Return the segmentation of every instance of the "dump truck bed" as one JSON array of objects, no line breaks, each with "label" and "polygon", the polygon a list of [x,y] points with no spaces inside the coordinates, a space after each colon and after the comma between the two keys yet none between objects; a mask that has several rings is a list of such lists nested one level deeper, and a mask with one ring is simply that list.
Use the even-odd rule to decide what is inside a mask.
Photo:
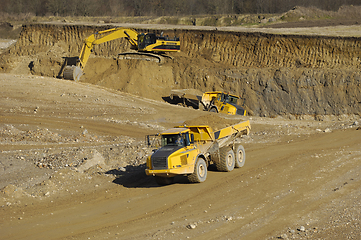
[{"label": "dump truck bed", "polygon": [[179,90],[171,90],[170,96],[171,98],[176,97],[190,99],[196,101],[202,101],[202,97],[197,91],[190,89],[181,89]]},{"label": "dump truck bed", "polygon": [[218,131],[214,132],[214,136],[216,140],[229,136],[236,133],[240,133],[246,131],[243,135],[248,135],[251,128],[249,120],[247,121],[241,122],[237,124],[224,128]]},{"label": "dump truck bed", "polygon": [[[191,126],[187,126],[185,127],[189,128],[191,133],[193,133],[195,142],[202,142],[203,145],[207,143],[212,142],[212,143],[217,142],[220,148],[221,147],[227,145],[229,142],[242,135],[248,135],[251,129],[250,122],[251,121],[247,120],[222,129],[218,131],[213,131],[210,126],[205,125]],[[180,126],[179,128],[183,127],[184,129],[184,126]]]},{"label": "dump truck bed", "polygon": [[241,122],[237,124],[227,127],[215,132],[214,133],[215,140],[218,144],[219,148],[226,146],[237,138],[243,135],[248,135],[250,131],[251,128],[249,120],[247,121]]},{"label": "dump truck bed", "polygon": [[[210,126],[204,125],[190,126],[186,126],[194,135],[194,140],[197,141],[214,141],[219,140],[225,137],[228,137],[234,134],[241,133],[243,134],[241,135],[248,135],[251,128],[249,119],[247,120],[222,129],[218,131],[213,132],[212,128]],[[183,127],[185,126],[181,126],[179,127]]]}]

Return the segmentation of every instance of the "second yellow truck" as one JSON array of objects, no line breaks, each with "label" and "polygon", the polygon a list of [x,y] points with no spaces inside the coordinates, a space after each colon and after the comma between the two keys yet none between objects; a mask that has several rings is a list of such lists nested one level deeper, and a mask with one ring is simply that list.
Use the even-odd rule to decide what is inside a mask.
[{"label": "second yellow truck", "polygon": [[197,109],[202,109],[206,111],[219,113],[223,113],[231,115],[241,115],[246,116],[246,111],[240,104],[240,97],[238,96],[220,91],[212,91],[203,93],[202,96],[191,93],[189,93],[189,89],[173,89],[170,94],[170,99],[175,102],[183,106],[191,106]]}]

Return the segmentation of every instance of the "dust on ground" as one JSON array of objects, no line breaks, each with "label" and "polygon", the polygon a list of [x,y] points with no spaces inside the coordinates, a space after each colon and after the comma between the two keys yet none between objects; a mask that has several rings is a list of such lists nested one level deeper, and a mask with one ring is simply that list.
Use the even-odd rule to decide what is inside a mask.
[{"label": "dust on ground", "polygon": [[[241,117],[210,113],[160,102],[88,84],[30,75],[1,74],[1,114],[0,118],[1,152],[0,156],[1,170],[0,226],[3,236],[8,239],[68,238],[87,239],[110,238],[114,239],[193,238],[197,239],[242,238],[248,239],[357,238],[360,233],[360,162],[361,118],[357,115],[324,116],[317,120],[312,116],[263,118],[259,117]],[[144,135],[160,132],[167,128],[185,123],[190,124],[208,124],[221,127],[242,120],[250,120],[252,125],[251,135],[241,139],[247,154],[246,166],[228,173],[223,173],[210,169],[206,182],[199,184],[191,184],[183,177],[177,177],[174,185],[159,187],[152,177],[144,175],[145,159],[152,151],[144,142]]]}]

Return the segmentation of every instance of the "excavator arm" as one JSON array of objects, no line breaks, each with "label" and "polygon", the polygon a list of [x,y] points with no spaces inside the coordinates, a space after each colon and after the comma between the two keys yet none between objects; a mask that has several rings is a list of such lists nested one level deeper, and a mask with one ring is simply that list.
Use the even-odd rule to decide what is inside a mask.
[{"label": "excavator arm", "polygon": [[74,66],[65,66],[63,73],[63,77],[66,79],[79,80],[82,74],[83,74],[83,70],[89,58],[94,46],[100,44],[117,39],[122,38],[126,38],[129,42],[134,48],[138,49],[137,38],[138,40],[138,32],[132,29],[124,28],[114,28],[112,29],[104,30],[91,35],[85,39],[81,50],[77,64]]},{"label": "excavator arm", "polygon": [[94,46],[100,44],[117,39],[122,38],[126,38],[132,46],[136,48],[136,50],[138,46],[137,42],[138,32],[132,29],[122,28],[113,28],[115,29],[110,29],[98,32],[89,36],[89,37],[84,40],[84,43],[79,57],[79,61],[81,69],[83,70],[88,60],[92,50]]}]

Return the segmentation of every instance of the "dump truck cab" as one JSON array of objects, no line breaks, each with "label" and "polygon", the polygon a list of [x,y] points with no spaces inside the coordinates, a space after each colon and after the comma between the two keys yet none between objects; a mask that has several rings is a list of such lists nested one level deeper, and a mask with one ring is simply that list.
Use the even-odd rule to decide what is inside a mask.
[{"label": "dump truck cab", "polygon": [[189,128],[177,127],[168,130],[160,134],[161,140],[161,147],[155,151],[152,155],[148,157],[147,161],[147,165],[146,174],[155,176],[164,177],[172,177],[176,175],[192,173],[193,171],[193,164],[196,158],[199,153],[199,149],[196,148],[194,141],[194,135]]}]

